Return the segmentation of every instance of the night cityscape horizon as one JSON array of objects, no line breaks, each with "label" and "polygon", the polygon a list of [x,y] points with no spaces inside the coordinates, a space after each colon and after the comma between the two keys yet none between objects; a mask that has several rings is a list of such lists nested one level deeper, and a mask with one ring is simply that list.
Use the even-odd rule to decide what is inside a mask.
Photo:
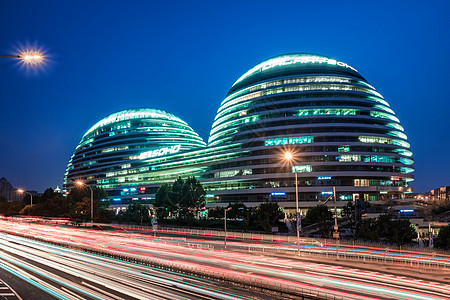
[{"label": "night cityscape horizon", "polygon": [[[445,17],[438,17],[444,10],[416,1],[405,7],[397,3],[384,10],[382,3],[367,10],[364,6],[352,7],[346,14],[356,20],[360,25],[349,30],[347,37],[342,38],[342,32],[323,23],[312,22],[314,6],[303,5],[286,13],[300,12],[303,28],[294,31],[297,18],[285,18],[279,23],[274,19],[260,24],[250,21],[256,14],[244,15],[245,7],[255,9],[261,13],[271,5],[266,3],[253,7],[250,2],[244,4],[242,13],[232,12],[232,4],[204,4],[189,16],[183,3],[176,3],[180,10],[174,11],[171,17],[186,25],[181,29],[168,19],[158,19],[169,10],[169,6],[140,3],[132,9],[119,2],[105,9],[98,3],[90,7],[71,5],[71,15],[58,14],[66,9],[64,4],[48,2],[53,5],[23,11],[15,3],[2,3],[3,16],[0,22],[6,30],[0,45],[6,55],[21,46],[38,44],[47,54],[48,65],[40,72],[28,72],[10,60],[4,59],[0,62],[2,82],[6,88],[1,90],[2,104],[1,119],[6,130],[2,134],[0,175],[7,179],[15,186],[38,191],[62,185],[65,168],[72,152],[84,132],[98,120],[110,114],[127,108],[146,107],[164,110],[182,118],[206,141],[214,115],[229,86],[247,69],[268,58],[281,54],[299,52],[320,54],[335,58],[354,66],[385,96],[401,121],[408,136],[415,161],[414,180],[411,185],[415,192],[424,192],[449,184],[447,148],[445,111],[449,105],[443,90],[447,59],[448,41],[438,38],[449,28]],[[321,10],[321,19],[339,20],[331,5],[328,10]],[[70,21],[73,15],[83,15],[85,24],[81,27]],[[251,47],[252,43],[271,35],[271,41],[259,43],[257,50]],[[254,34],[250,37],[236,29],[245,27]],[[385,15],[382,24],[373,21],[377,15]],[[144,12],[150,12],[154,18],[140,18]],[[235,13],[233,24],[227,24],[228,16]],[[151,31],[144,35],[137,28],[146,28]],[[420,11],[422,21],[416,22],[416,15]],[[370,18],[362,17],[370,11]],[[28,24],[34,27],[30,33]],[[317,36],[316,32],[328,32]],[[31,8],[38,4],[28,3]],[[48,22],[38,22],[42,18]]]},{"label": "night cityscape horizon", "polygon": [[93,299],[230,300],[309,299],[313,300],[406,299],[450,300],[450,147],[448,114],[450,103],[446,89],[450,64],[450,2],[398,1],[361,2],[241,1],[144,1],[90,1],[0,1],[0,83],[0,298],[14,300]]}]

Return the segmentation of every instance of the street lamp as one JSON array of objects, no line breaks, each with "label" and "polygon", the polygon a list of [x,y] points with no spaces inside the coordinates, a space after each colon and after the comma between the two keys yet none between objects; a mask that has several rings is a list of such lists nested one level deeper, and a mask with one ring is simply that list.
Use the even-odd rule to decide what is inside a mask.
[{"label": "street lamp", "polygon": [[[298,254],[300,257],[300,241],[299,236],[301,228],[301,214],[299,210],[298,197],[298,184],[297,169],[292,162],[293,169],[294,167],[295,181],[295,191],[296,191],[295,195],[296,203],[296,230],[297,236]],[[285,152],[285,159],[291,163],[292,161],[293,163],[293,157],[292,153],[289,152]]]},{"label": "street lamp", "polygon": [[333,190],[334,206],[334,220],[335,222],[334,227],[334,231],[333,236],[336,240],[336,258],[338,261],[339,257],[339,234],[337,220],[337,215],[336,200],[337,202],[336,195],[336,190],[335,186],[333,186]]},{"label": "street lamp", "polygon": [[32,199],[32,194],[23,190],[24,189],[18,189],[17,192],[21,194],[26,194],[30,195],[31,200],[30,203],[31,208],[33,204]]},{"label": "street lamp", "polygon": [[80,181],[76,181],[76,184],[80,186],[84,186],[88,187],[91,191],[91,227],[93,224],[93,206],[94,208],[93,203],[93,189],[88,185],[87,185],[83,182],[79,180]]},{"label": "street lamp", "polygon": [[38,65],[44,62],[44,56],[41,52],[33,50],[27,50],[15,55],[4,55],[0,56],[0,57],[11,58],[18,58],[21,62],[22,64],[29,65]]},{"label": "street lamp", "polygon": [[227,218],[226,214],[227,216],[227,211],[231,210],[233,208],[231,207],[224,209],[224,229],[225,233],[224,240],[224,248],[226,249],[227,245],[226,247],[227,233]]},{"label": "street lamp", "polygon": [[323,204],[326,205],[326,204],[331,197],[333,198],[334,202],[334,227],[333,238],[336,239],[336,259],[339,260],[339,234],[337,220],[337,213],[336,200],[337,202],[336,195],[336,189],[334,185],[333,187],[333,195],[328,198]]}]

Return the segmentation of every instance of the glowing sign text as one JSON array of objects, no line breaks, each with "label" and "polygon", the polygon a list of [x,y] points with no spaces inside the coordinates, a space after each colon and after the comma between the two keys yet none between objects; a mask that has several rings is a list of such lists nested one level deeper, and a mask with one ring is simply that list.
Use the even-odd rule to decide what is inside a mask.
[{"label": "glowing sign text", "polygon": [[289,65],[298,64],[324,64],[337,66],[347,68],[357,72],[356,69],[343,62],[339,61],[329,58],[321,56],[309,55],[297,55],[286,55],[278,57],[273,58],[263,62],[257,65],[251,69],[239,78],[234,84],[235,84],[252,75],[255,73],[264,71],[271,68]]},{"label": "glowing sign text", "polygon": [[144,159],[157,157],[162,156],[169,154],[173,154],[179,152],[181,147],[181,145],[173,145],[175,146],[165,147],[161,148],[150,151],[145,152],[140,154],[139,157],[139,159]]},{"label": "glowing sign text", "polygon": [[301,137],[295,137],[283,138],[271,139],[265,140],[265,146],[280,145],[295,144],[312,143],[313,141],[313,137],[311,136],[305,136]]}]

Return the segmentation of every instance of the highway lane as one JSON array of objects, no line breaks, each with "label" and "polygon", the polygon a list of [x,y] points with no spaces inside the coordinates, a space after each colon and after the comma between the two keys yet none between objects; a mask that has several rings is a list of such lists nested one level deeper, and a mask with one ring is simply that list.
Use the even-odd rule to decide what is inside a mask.
[{"label": "highway lane", "polygon": [[262,299],[269,298],[262,295],[250,295],[248,291],[237,288],[232,289],[213,282],[163,271],[114,259],[38,242],[0,234],[0,267],[19,275],[43,289],[50,294],[60,299]]},{"label": "highway lane", "polygon": [[[293,288],[301,288],[324,292],[348,299],[400,299],[450,299],[450,286],[442,282],[421,280],[413,277],[397,276],[380,272],[374,272],[353,268],[313,263],[291,258],[280,258],[237,252],[198,247],[188,247],[184,246],[186,242],[193,244],[202,240],[190,241],[173,238],[164,239],[160,236],[156,239],[151,235],[139,233],[133,233],[54,227],[38,224],[3,224],[2,228],[13,230],[34,235],[44,236],[50,239],[75,243],[107,251],[116,251],[141,257],[161,260],[162,262],[180,264],[207,271],[221,272],[241,278],[249,278],[270,282]],[[51,262],[57,264],[68,263],[67,252],[63,261],[58,260]],[[33,249],[38,248],[37,241],[26,241],[20,243],[33,244]],[[26,259],[31,259],[35,254],[34,249]],[[16,249],[17,253],[25,253],[25,249]],[[58,248],[58,255],[62,255],[61,251],[66,252]],[[141,273],[136,274],[131,273],[135,276],[141,277]],[[88,272],[84,269],[77,272]],[[139,267],[134,266],[130,269]]]}]

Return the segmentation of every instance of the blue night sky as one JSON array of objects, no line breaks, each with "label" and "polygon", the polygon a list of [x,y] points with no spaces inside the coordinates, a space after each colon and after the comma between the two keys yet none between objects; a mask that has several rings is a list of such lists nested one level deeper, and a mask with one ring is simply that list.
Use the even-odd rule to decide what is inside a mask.
[{"label": "blue night sky", "polygon": [[295,52],[317,53],[338,59],[356,68],[388,101],[406,130],[416,163],[415,180],[412,185],[417,193],[450,184],[449,131],[450,102],[448,94],[450,61],[450,19],[448,15],[450,4],[446,1],[247,1],[102,1],[94,0],[14,1],[0,0],[1,55],[15,54],[14,48],[35,43],[43,47],[50,61],[44,70],[29,73],[17,65],[15,59],[0,58],[0,177],[6,177],[14,186],[39,191],[62,184],[65,169],[71,155],[84,133],[100,119],[116,111],[136,107],[147,107],[165,110],[182,118],[206,141],[216,112],[220,103],[235,80],[257,63],[273,56]]}]

